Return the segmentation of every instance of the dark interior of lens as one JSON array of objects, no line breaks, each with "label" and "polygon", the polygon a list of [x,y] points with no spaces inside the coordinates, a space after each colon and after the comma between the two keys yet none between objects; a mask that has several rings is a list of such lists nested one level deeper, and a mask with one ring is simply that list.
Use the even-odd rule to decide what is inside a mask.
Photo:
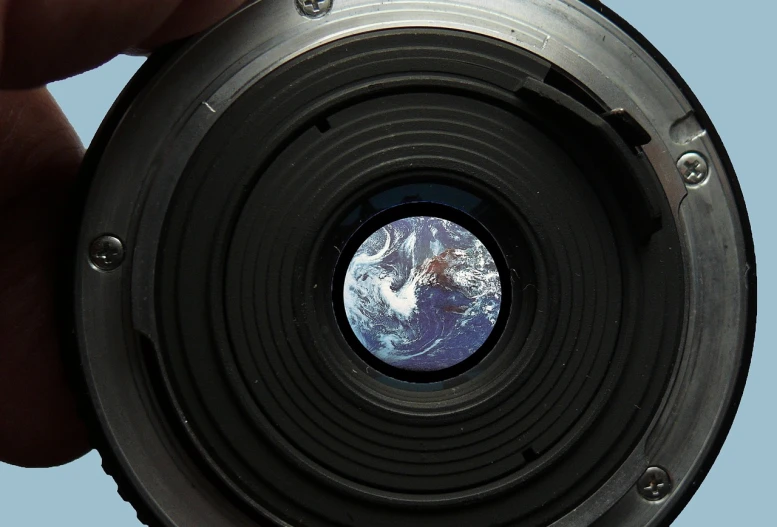
[{"label": "dark interior of lens", "polygon": [[[683,316],[683,277],[678,236],[665,198],[640,148],[651,139],[627,114],[601,105],[556,68],[513,46],[464,32],[416,29],[377,32],[334,42],[291,61],[250,88],[220,118],[191,159],[167,215],[156,277],[163,377],[159,392],[170,401],[180,438],[233,500],[262,519],[270,515],[296,524],[444,526],[457,525],[545,525],[591,496],[633,449],[654,414],[675,359]],[[448,368],[416,373],[376,362],[344,324],[343,285],[349,262],[369,236],[392,221],[421,216],[447,219],[474,234],[494,257],[502,293],[501,307],[492,332],[471,356]]]}]

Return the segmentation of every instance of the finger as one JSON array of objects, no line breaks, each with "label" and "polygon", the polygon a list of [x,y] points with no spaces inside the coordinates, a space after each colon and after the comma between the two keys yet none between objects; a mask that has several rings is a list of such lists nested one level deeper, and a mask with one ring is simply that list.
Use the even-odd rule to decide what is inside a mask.
[{"label": "finger", "polygon": [[232,12],[247,0],[185,0],[177,8],[149,37],[138,43],[132,45],[141,49],[150,50],[166,43],[186,37],[206,29]]},{"label": "finger", "polygon": [[65,231],[73,212],[69,207],[69,190],[82,158],[83,149],[75,133],[46,89],[19,92],[0,92],[0,238],[0,460],[23,466],[54,466],[73,460],[89,450],[84,426],[77,414],[75,403],[67,382],[61,357],[58,309],[54,294],[62,263],[71,253]]},{"label": "finger", "polygon": [[4,48],[0,65],[0,88],[19,88],[37,86],[82,72],[100,65],[125,50],[140,46],[154,46],[198,32],[208,27],[241,5],[242,0],[75,0],[53,2],[46,0],[0,0],[0,14],[5,3],[4,23],[0,28],[0,38]]}]

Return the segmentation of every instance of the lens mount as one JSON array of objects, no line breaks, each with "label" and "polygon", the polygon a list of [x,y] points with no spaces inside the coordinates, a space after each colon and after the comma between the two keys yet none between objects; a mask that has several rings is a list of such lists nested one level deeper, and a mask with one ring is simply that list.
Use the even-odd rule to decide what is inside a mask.
[{"label": "lens mount", "polygon": [[[336,0],[326,15],[310,19],[291,0],[265,0],[250,5],[206,34],[152,57],[117,103],[89,151],[86,168],[90,181],[76,259],[76,326],[83,370],[107,464],[144,521],[152,525],[320,524],[325,525],[590,525],[667,525],[690,498],[714,459],[733,419],[747,373],[754,329],[755,263],[746,213],[730,162],[711,123],[680,78],[635,31],[603,7],[570,0],[525,0],[520,6],[486,0],[384,2]],[[474,233],[495,257],[504,296],[494,331],[479,352],[455,367],[417,379],[374,363],[348,328],[339,294],[347,262],[367,236],[391,220],[415,215],[448,218]],[[117,240],[126,256],[117,269],[101,270],[89,262],[92,243],[105,234]],[[665,474],[672,491],[646,499],[645,474]]]}]

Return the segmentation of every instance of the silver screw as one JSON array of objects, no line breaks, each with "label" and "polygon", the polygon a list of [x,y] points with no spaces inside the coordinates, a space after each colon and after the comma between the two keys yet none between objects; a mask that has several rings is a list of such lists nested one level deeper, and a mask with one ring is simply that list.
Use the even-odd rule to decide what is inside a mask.
[{"label": "silver screw", "polygon": [[299,10],[305,16],[311,18],[318,18],[327,14],[332,9],[333,0],[295,0]]},{"label": "silver screw", "polygon": [[649,501],[658,501],[663,499],[671,492],[672,484],[669,476],[666,471],[658,467],[649,467],[637,483],[637,489],[642,497]]},{"label": "silver screw", "polygon": [[89,251],[89,255],[90,261],[95,268],[101,271],[111,271],[116,269],[122,264],[125,254],[123,243],[117,237],[110,235],[104,235],[97,238],[90,244]]},{"label": "silver screw", "polygon": [[686,183],[692,185],[697,185],[703,182],[709,176],[709,167],[706,159],[700,154],[696,152],[689,152],[684,155],[678,160],[677,167],[680,173],[683,177]]}]

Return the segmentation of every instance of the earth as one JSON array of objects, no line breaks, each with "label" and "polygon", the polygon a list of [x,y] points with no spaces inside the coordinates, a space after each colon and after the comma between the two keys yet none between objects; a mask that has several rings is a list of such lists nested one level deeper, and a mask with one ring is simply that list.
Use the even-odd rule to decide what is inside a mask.
[{"label": "earth", "polygon": [[439,371],[453,366],[468,358],[482,346],[492,332],[499,314],[502,295],[500,279],[494,259],[482,242],[470,232],[454,222],[434,217],[421,216],[401,219],[385,226],[370,236],[358,249],[347,270],[343,294],[347,318],[356,336],[368,351],[391,366],[410,371]]}]

